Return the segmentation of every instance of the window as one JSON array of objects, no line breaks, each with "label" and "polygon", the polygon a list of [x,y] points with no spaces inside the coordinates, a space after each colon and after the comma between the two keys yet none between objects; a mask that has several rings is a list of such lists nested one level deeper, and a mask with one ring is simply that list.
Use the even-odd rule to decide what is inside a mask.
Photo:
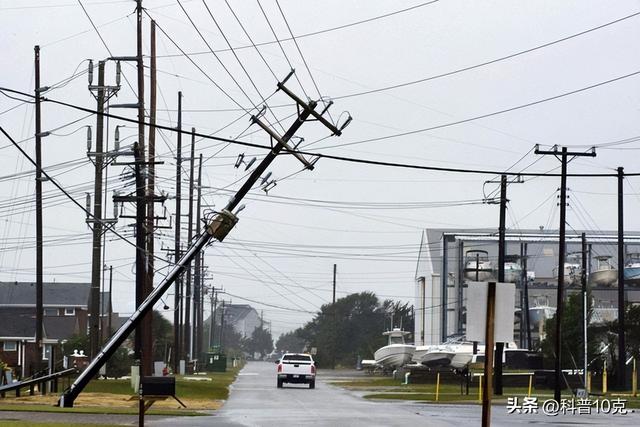
[{"label": "window", "polygon": [[58,316],[58,309],[56,308],[45,308],[44,311],[44,316],[49,316],[47,317],[54,316]]},{"label": "window", "polygon": [[17,351],[17,342],[15,341],[7,341],[3,342],[3,351]]},{"label": "window", "polygon": [[50,344],[44,344],[43,348],[42,359],[45,360],[49,360],[51,353],[52,345]]},{"label": "window", "polygon": [[65,316],[74,316],[75,314],[75,308],[65,308],[64,313]]}]

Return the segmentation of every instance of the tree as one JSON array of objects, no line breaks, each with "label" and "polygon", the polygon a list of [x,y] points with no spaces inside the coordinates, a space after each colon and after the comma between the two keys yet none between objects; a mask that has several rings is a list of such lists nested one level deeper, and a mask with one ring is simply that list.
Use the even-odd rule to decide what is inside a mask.
[{"label": "tree", "polygon": [[283,352],[287,351],[292,352],[303,352],[305,345],[305,340],[300,336],[302,329],[300,328],[295,330],[281,335],[278,339],[276,345],[277,350]]},{"label": "tree", "polygon": [[153,354],[154,360],[157,361],[167,361],[168,355],[168,349],[173,346],[173,324],[168,320],[158,311],[154,311],[152,319]]},{"label": "tree", "polygon": [[[320,367],[333,366],[334,362],[338,366],[354,366],[358,358],[372,358],[375,351],[387,343],[386,339],[382,334],[386,328],[402,323],[406,330],[413,331],[413,307],[406,303],[387,300],[381,303],[375,294],[368,292],[361,292],[338,299],[335,304],[326,304],[321,307],[321,311],[309,322],[302,327],[282,337],[278,342],[278,349],[283,350],[296,351],[303,342],[308,352],[311,348],[317,348],[316,361]],[[393,325],[387,320],[393,317],[395,321]]]},{"label": "tree", "polygon": [[[583,310],[582,293],[572,293],[565,301],[562,323],[562,346],[561,357],[562,369],[569,369],[582,368],[584,359],[583,344]],[[590,295],[587,298],[588,304],[587,308],[588,336],[589,336],[587,353],[589,362],[593,362],[590,368],[599,369],[600,365],[598,356],[602,338],[602,327],[590,324],[593,312]],[[544,329],[546,333],[545,339],[540,343],[546,367],[552,367],[555,359],[555,336],[556,314],[545,322]]]},{"label": "tree", "polygon": [[262,327],[256,327],[253,332],[251,337],[244,341],[244,350],[251,354],[258,353],[262,355],[270,353],[273,349],[273,340],[270,332]]}]

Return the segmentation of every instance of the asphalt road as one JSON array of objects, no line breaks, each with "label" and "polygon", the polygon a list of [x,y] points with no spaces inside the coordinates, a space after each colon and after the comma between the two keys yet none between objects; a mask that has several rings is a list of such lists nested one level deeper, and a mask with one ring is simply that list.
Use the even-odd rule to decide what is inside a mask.
[{"label": "asphalt road", "polygon": [[[372,401],[364,399],[356,393],[326,384],[339,373],[319,370],[315,390],[309,390],[306,385],[287,385],[282,389],[276,389],[275,364],[266,362],[249,362],[241,372],[236,382],[232,385],[230,397],[221,410],[212,416],[202,417],[168,418],[147,423],[156,426],[298,426],[302,425],[325,426],[398,426],[427,425],[431,427],[480,425],[481,409],[479,405],[453,404],[449,405],[386,401]],[[553,417],[542,414],[508,414],[505,406],[495,405],[492,410],[492,426],[538,425],[565,426],[640,426],[640,413],[630,413],[626,415],[606,415],[602,414],[580,415],[561,415]]]}]

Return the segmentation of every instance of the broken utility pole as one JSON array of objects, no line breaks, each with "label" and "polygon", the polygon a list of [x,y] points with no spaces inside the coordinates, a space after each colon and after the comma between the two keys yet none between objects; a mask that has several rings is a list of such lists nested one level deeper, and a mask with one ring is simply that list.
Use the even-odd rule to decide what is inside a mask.
[{"label": "broken utility pole", "polygon": [[558,269],[557,299],[554,349],[555,355],[554,392],[554,400],[560,403],[562,386],[561,381],[562,375],[561,370],[562,330],[564,287],[564,271],[566,246],[565,242],[566,226],[566,195],[567,165],[569,161],[568,156],[577,157],[596,157],[595,148],[592,148],[590,152],[568,152],[567,147],[562,147],[561,153],[558,149],[558,146],[554,146],[552,150],[540,150],[537,144],[534,153],[544,155],[552,155],[557,158],[560,153],[561,169],[560,206],[559,250]]},{"label": "broken utility pole", "polygon": [[[233,213],[243,199],[282,150],[286,150],[298,158],[302,157],[288,146],[288,142],[305,122],[312,116],[331,130],[334,135],[339,136],[341,132],[351,120],[350,116],[340,128],[329,122],[319,113],[315,111],[317,101],[304,102],[283,85],[293,74],[293,70],[282,83],[278,83],[278,89],[288,94],[297,103],[298,115],[284,135],[278,136],[273,132],[269,132],[277,142],[268,152],[262,160],[251,173],[249,177],[221,211],[209,220],[204,233],[196,238],[166,276],[111,338],[96,357],[61,396],[57,405],[64,407],[72,407],[76,398],[93,377],[98,374],[100,368],[126,339],[131,332],[135,329],[145,315],[152,310],[154,306],[194,259],[213,238],[222,242],[238,221],[238,217]],[[305,168],[312,169],[314,165],[302,158]],[[252,122],[262,126],[258,115],[251,118]]]}]

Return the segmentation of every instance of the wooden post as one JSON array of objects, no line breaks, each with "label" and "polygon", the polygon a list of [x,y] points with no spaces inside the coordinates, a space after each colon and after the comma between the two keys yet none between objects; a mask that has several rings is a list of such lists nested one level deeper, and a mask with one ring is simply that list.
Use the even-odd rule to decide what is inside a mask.
[{"label": "wooden post", "polygon": [[633,397],[637,397],[637,371],[636,360],[634,356],[633,360],[632,379],[632,393]]},{"label": "wooden post", "polygon": [[439,396],[440,378],[440,372],[438,372],[436,378],[436,389],[435,400],[436,402],[439,401]]},{"label": "wooden post", "polygon": [[532,396],[531,395],[533,379],[533,375],[529,375],[528,392],[528,397]]},{"label": "wooden post", "polygon": [[479,374],[478,379],[479,377],[478,388],[478,400],[481,404],[482,402],[482,386],[483,382],[482,380],[483,376]]},{"label": "wooden post", "polygon": [[496,282],[488,282],[486,322],[485,347],[485,356],[484,371],[485,379],[483,389],[482,406],[482,426],[486,427],[490,426],[491,418],[492,378],[494,351],[494,331],[495,309]]},{"label": "wooden post", "polygon": [[591,392],[591,385],[592,375],[590,371],[587,371],[587,375],[586,388],[588,394],[592,393]]},{"label": "wooden post", "polygon": [[604,362],[604,368],[602,376],[602,394],[606,394],[608,390],[607,383],[607,370],[606,359]]}]

